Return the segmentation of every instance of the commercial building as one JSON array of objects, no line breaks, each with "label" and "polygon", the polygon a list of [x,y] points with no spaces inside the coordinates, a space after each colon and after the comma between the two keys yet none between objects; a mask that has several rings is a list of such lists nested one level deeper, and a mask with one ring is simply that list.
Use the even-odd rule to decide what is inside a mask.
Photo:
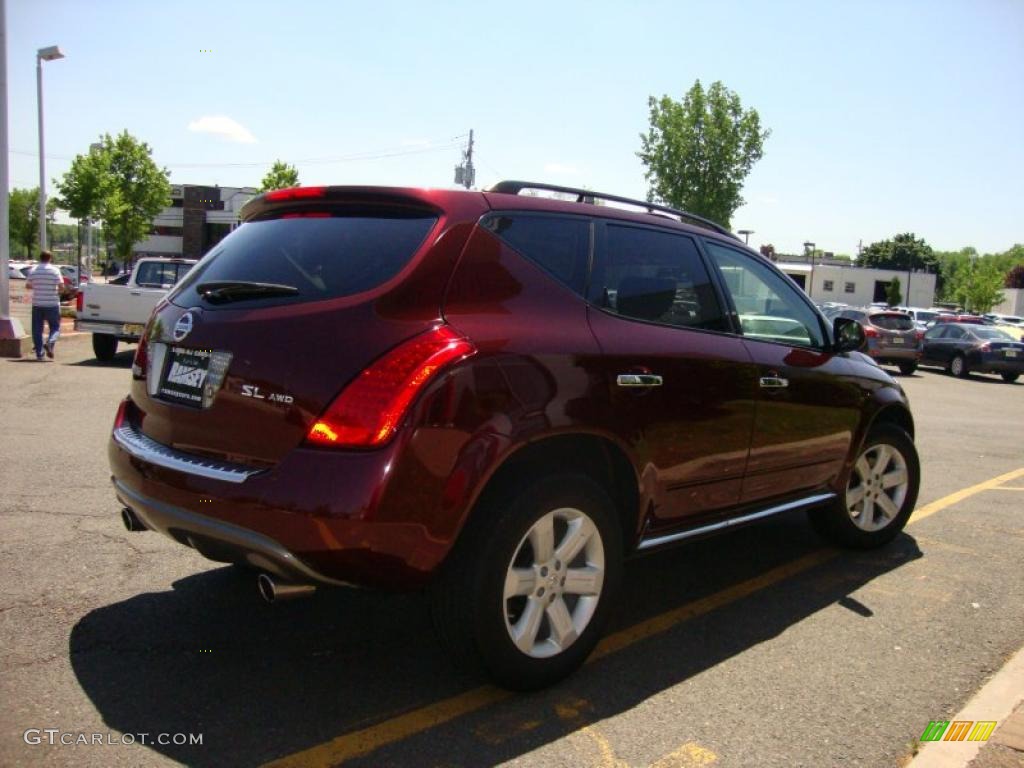
[{"label": "commercial building", "polygon": [[799,257],[780,256],[776,262],[777,266],[788,275],[816,302],[834,302],[857,306],[866,306],[874,302],[886,301],[888,284],[895,278],[899,280],[903,306],[930,307],[934,305],[936,282],[936,275],[928,272],[859,267],[844,261],[823,259],[803,260]]},{"label": "commercial building", "polygon": [[149,238],[134,245],[133,257],[152,256],[199,258],[224,237],[237,225],[240,210],[247,201],[259,193],[253,186],[240,188],[198,185],[172,185],[172,204],[155,217]]}]

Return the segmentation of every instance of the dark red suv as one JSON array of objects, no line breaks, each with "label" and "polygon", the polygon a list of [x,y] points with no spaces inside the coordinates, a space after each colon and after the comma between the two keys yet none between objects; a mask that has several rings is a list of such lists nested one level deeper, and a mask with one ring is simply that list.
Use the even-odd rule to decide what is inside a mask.
[{"label": "dark red suv", "polygon": [[[721,227],[686,213],[624,198],[535,184],[505,182],[488,192],[349,187],[297,188],[266,193],[246,205],[243,225],[214,248],[155,310],[135,359],[131,392],[118,411],[108,452],[126,527],[161,531],[211,559],[250,566],[269,600],[308,594],[317,586],[353,584],[406,589],[428,586],[437,630],[456,658],[478,663],[502,685],[523,689],[544,686],[575,670],[595,646],[613,606],[624,558],[792,510],[807,509],[817,530],[841,544],[869,548],[890,541],[904,525],[918,497],[919,469],[911,414],[902,387],[858,351],[865,339],[857,322],[839,318],[832,329],[791,280]],[[528,188],[574,194],[568,201],[518,194]]]}]

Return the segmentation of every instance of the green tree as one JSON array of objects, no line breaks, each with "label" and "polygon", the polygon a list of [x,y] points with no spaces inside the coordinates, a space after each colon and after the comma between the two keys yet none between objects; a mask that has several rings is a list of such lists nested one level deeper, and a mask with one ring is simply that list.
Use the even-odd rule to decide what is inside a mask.
[{"label": "green tree", "polygon": [[858,261],[860,266],[900,270],[934,270],[936,265],[933,249],[922,239],[916,238],[913,233],[897,234],[894,238],[873,243],[863,250]]},{"label": "green tree", "polygon": [[894,277],[888,284],[886,287],[886,299],[889,306],[892,307],[898,306],[902,304],[902,300],[901,285],[898,277]]},{"label": "green tree", "polygon": [[152,152],[149,146],[124,131],[115,137],[108,134],[102,137],[98,151],[76,157],[67,173],[56,184],[62,200],[73,215],[101,220],[107,241],[113,244],[116,257],[124,262],[130,259],[133,246],[149,234],[153,218],[171,202],[168,170],[159,168],[152,159]]},{"label": "green tree", "polygon": [[264,192],[272,190],[294,187],[299,185],[299,176],[296,168],[287,164],[277,159],[263,179],[259,191]]},{"label": "green tree", "polygon": [[997,261],[991,257],[974,257],[966,269],[957,270],[947,291],[947,295],[970,312],[981,313],[988,313],[993,306],[1003,301],[1002,289],[1005,279],[1005,275]]},{"label": "green tree", "polygon": [[728,226],[734,212],[744,201],[741,195],[742,184],[755,162],[762,157],[763,142],[770,134],[770,130],[762,130],[759,115],[755,109],[744,110],[738,96],[717,80],[706,91],[698,79],[680,102],[666,95],[659,99],[649,97],[649,132],[640,136],[642,149],[637,154],[646,167],[645,177],[649,183],[648,201],[661,201]]},{"label": "green tree", "polygon": [[[29,259],[34,258],[33,250],[38,242],[38,232],[39,188],[25,189],[14,188],[9,194],[9,235],[11,243],[21,249],[25,258]],[[47,201],[47,219],[48,225],[53,222],[54,216],[59,203],[54,199],[50,197]],[[16,252],[12,247],[11,252]]]}]

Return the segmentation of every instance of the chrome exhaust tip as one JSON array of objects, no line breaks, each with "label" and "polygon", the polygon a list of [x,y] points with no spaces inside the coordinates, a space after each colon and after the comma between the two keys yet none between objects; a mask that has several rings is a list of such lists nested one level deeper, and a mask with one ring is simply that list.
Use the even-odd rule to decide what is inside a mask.
[{"label": "chrome exhaust tip", "polygon": [[257,587],[260,595],[264,601],[270,604],[280,601],[292,600],[312,596],[316,590],[316,586],[311,584],[303,584],[277,581],[270,575],[262,572],[257,579]]},{"label": "chrome exhaust tip", "polygon": [[126,530],[130,532],[138,532],[148,530],[147,528],[132,510],[128,507],[124,507],[121,512],[121,519]]}]

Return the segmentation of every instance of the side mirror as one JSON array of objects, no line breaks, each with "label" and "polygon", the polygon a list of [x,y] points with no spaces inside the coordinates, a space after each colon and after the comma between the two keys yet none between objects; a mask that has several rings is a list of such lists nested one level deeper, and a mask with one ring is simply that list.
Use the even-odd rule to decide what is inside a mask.
[{"label": "side mirror", "polygon": [[837,317],[833,323],[833,327],[835,342],[835,351],[840,352],[856,351],[862,349],[866,342],[866,338],[861,324],[857,321],[849,318]]}]

